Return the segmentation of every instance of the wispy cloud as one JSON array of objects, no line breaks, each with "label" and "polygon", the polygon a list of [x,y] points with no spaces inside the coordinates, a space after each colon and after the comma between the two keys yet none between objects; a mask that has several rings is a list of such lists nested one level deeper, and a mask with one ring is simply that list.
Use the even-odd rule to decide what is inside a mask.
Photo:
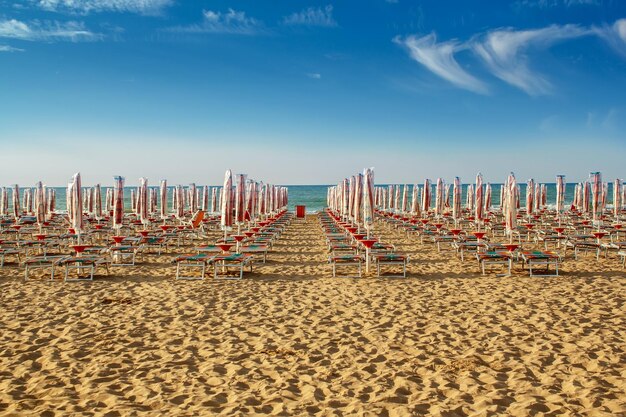
[{"label": "wispy cloud", "polygon": [[75,42],[82,41],[94,41],[102,38],[102,35],[87,30],[82,22],[69,21],[69,22],[48,21],[44,22],[36,20],[27,23],[13,19],[8,20],[0,20],[0,38],[7,38],[31,41],[71,41]]},{"label": "wispy cloud", "polygon": [[254,18],[246,16],[245,12],[228,9],[229,10],[225,13],[208,10],[203,10],[203,21],[199,24],[169,28],[168,31],[190,33],[218,33],[225,34],[254,35],[263,32],[264,28],[262,22]]},{"label": "wispy cloud", "polygon": [[337,23],[332,16],[333,9],[333,5],[328,5],[323,8],[315,8],[311,7],[296,13],[284,17],[282,22],[286,25],[318,26],[325,27],[336,27]]},{"label": "wispy cloud", "polygon": [[455,41],[437,42],[435,33],[421,37],[409,36],[404,38],[396,37],[394,42],[406,48],[411,58],[424,66],[433,73],[442,78],[461,88],[478,93],[484,94],[488,93],[488,88],[484,83],[467,72],[459,65],[454,56],[457,52],[467,47]]},{"label": "wispy cloud", "polygon": [[321,79],[321,74],[319,73],[307,73],[306,76],[313,79]]},{"label": "wispy cloud", "polygon": [[164,8],[173,4],[175,0],[29,0],[42,9],[49,11],[85,14],[93,12],[122,12],[135,13],[147,15],[153,15],[160,14]]},{"label": "wispy cloud", "polygon": [[626,18],[618,20],[611,26],[606,25],[601,27],[595,27],[593,30],[596,34],[604,40],[617,52],[626,58]]},{"label": "wispy cloud", "polygon": [[547,48],[558,42],[590,34],[591,31],[576,25],[552,25],[545,28],[533,30],[498,29],[490,32],[473,40],[470,45],[474,51],[484,62],[492,74],[509,84],[521,89],[530,95],[548,94],[551,90],[551,83],[541,75],[530,70],[528,63],[527,50],[534,48]]},{"label": "wispy cloud", "polygon": [[25,51],[22,49],[13,47],[6,45],[0,45],[0,52],[20,52]]}]

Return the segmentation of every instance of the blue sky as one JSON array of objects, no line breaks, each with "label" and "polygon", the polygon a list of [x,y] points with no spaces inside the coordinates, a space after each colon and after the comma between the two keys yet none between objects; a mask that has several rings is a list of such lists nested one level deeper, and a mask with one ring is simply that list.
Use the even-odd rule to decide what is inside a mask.
[{"label": "blue sky", "polygon": [[105,0],[0,0],[0,186],[17,182],[26,186],[40,179],[51,185],[63,185],[74,172],[81,171],[84,183],[110,183],[113,175],[124,175],[132,185],[142,176],[174,182],[219,183],[226,168],[274,183],[332,183],[363,168],[374,166],[378,182],[420,182],[426,177],[451,179],[457,175],[470,182],[479,170],[491,181],[502,181],[511,169],[520,177],[552,182],[556,173],[565,173],[569,181],[584,179],[590,171],[601,170],[606,178],[624,177],[626,149],[626,1],[616,0],[413,1],[403,0],[335,1]]}]

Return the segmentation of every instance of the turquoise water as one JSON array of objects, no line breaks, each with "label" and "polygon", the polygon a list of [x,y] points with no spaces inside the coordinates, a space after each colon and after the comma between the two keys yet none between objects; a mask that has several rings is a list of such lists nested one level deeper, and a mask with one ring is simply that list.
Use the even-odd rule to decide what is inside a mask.
[{"label": "turquoise water", "polygon": [[[323,209],[326,205],[326,200],[328,185],[293,185],[287,186],[289,189],[289,209],[293,210],[296,205],[304,205],[309,213],[315,212]],[[60,187],[56,187],[57,203],[57,210],[65,210],[66,202],[65,194],[67,188]],[[556,185],[553,183],[547,185],[547,198],[549,206],[554,206],[556,193]],[[567,207],[573,201],[575,183],[569,183],[566,187],[565,203]],[[492,184],[492,203],[495,207],[499,206],[500,184]],[[130,208],[130,191],[132,187],[125,187],[125,203],[127,210]],[[525,201],[525,195],[526,185],[524,182],[521,186],[521,204],[523,205]],[[609,190],[607,204],[612,204],[612,183],[609,183]],[[466,202],[466,195],[467,185],[463,184],[462,202]],[[168,203],[171,207],[171,195],[173,188],[169,188],[168,199]],[[102,193],[103,199],[106,192],[103,187]],[[11,199],[9,196],[9,206],[11,206]],[[386,186],[383,183],[376,186]]]}]

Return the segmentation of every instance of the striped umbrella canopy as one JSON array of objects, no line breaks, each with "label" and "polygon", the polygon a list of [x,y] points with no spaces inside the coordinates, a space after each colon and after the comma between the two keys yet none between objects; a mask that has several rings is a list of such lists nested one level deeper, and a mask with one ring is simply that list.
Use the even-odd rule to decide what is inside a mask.
[{"label": "striped umbrella canopy", "polygon": [[533,212],[534,208],[534,204],[535,184],[534,179],[531,179],[527,181],[526,193],[526,207],[527,215],[530,216]]},{"label": "striped umbrella canopy", "polygon": [[225,176],[221,199],[222,200],[221,207],[221,227],[225,232],[232,229],[233,221],[233,215],[232,196],[233,192],[232,187],[232,174],[231,170],[226,170]]},{"label": "striped umbrella canopy", "polygon": [[48,212],[54,212],[56,208],[56,190],[52,189],[48,190],[49,195],[47,199],[48,205]]},{"label": "striped umbrella canopy", "polygon": [[197,195],[197,191],[196,184],[194,183],[189,184],[188,193],[189,208],[191,213],[194,214],[197,210],[198,206]]},{"label": "striped umbrella canopy", "polygon": [[96,184],[94,188],[94,214],[97,219],[100,219],[102,216],[102,201],[101,188],[100,184]]},{"label": "striped umbrella canopy", "polygon": [[501,184],[500,189],[500,208],[503,212],[504,209],[505,201],[505,190],[506,186],[505,184]]},{"label": "striped umbrella canopy", "polygon": [[536,211],[540,211],[541,207],[542,195],[542,190],[541,186],[537,184],[534,188],[535,188],[534,199],[534,210]]},{"label": "striped umbrella canopy", "polygon": [[403,213],[407,213],[408,207],[408,193],[409,189],[407,184],[404,184],[402,193],[401,212]]},{"label": "striped umbrella canopy", "polygon": [[141,223],[145,225],[149,222],[148,199],[148,183],[147,178],[143,177],[139,179],[140,182],[138,194],[138,208],[137,208]]},{"label": "striped umbrella canopy", "polygon": [[160,194],[160,215],[162,219],[168,218],[167,217],[168,210],[167,197],[167,180],[164,179],[160,181],[159,196]]},{"label": "striped umbrella canopy", "polygon": [[176,196],[176,204],[175,208],[177,219],[182,220],[184,216],[185,210],[185,190],[183,186],[181,185],[177,185],[175,190]]},{"label": "striped umbrella canopy", "polygon": [[76,173],[73,177],[70,185],[71,193],[72,211],[72,215],[70,218],[70,223],[72,227],[78,235],[78,242],[80,245],[80,233],[83,228],[83,215],[82,202],[83,198],[82,193],[81,178],[80,173]]},{"label": "striped umbrella canopy", "polygon": [[541,208],[545,208],[547,205],[547,188],[546,184],[541,184]]},{"label": "striped umbrella canopy", "polygon": [[106,214],[110,213],[113,209],[113,189],[111,188],[107,188],[105,192],[105,211],[108,213]]},{"label": "striped umbrella canopy", "polygon": [[422,190],[422,210],[423,216],[427,216],[429,210],[431,205],[432,193],[431,186],[431,182],[429,179],[425,179],[424,184],[424,186]]},{"label": "striped umbrella canopy", "polygon": [[485,198],[484,209],[485,213],[487,213],[491,210],[492,202],[492,187],[490,183],[488,182],[485,187]]},{"label": "striped umbrella canopy", "polygon": [[387,204],[389,211],[393,211],[394,207],[394,191],[395,189],[393,185],[389,185],[387,191]]},{"label": "striped umbrella canopy", "polygon": [[235,198],[235,221],[238,225],[242,224],[245,220],[245,216],[246,186],[246,174],[238,174],[236,179]]},{"label": "striped umbrella canopy", "polygon": [[470,183],[467,187],[466,202],[466,207],[469,211],[471,213],[475,212],[474,211],[474,201],[475,196],[474,191],[474,185]]},{"label": "striped umbrella canopy", "polygon": [[349,218],[353,220],[354,218],[354,210],[355,184],[356,180],[355,176],[351,176],[348,183],[348,212],[347,214]]},{"label": "striped umbrella canopy", "polygon": [[133,187],[130,192],[131,207],[131,211],[136,214],[137,214],[137,193],[135,189]]},{"label": "striped umbrella canopy", "polygon": [[123,223],[124,209],[124,178],[120,176],[114,177],[113,200],[113,228],[121,229]]},{"label": "striped umbrella canopy", "polygon": [[209,210],[213,213],[216,213],[218,210],[217,205],[218,207],[217,191],[217,187],[212,187],[211,190],[211,210]]},{"label": "striped umbrella canopy", "polygon": [[45,193],[43,185],[41,181],[36,184],[36,188],[35,201],[36,201],[35,208],[37,222],[40,228],[40,233],[42,230],[43,224],[46,220],[46,208]]},{"label": "striped umbrella canopy", "polygon": [[20,200],[19,187],[16,183],[13,188],[12,197],[13,213],[16,223],[20,216]]},{"label": "striped umbrella canopy", "polygon": [[435,215],[439,217],[443,215],[444,208],[445,204],[444,197],[444,183],[442,178],[438,178],[436,183],[435,196]]},{"label": "striped umbrella canopy", "polygon": [[592,212],[593,220],[596,221],[601,208],[601,201],[602,185],[601,176],[600,172],[593,172],[590,174],[591,190],[592,191],[591,196]]},{"label": "striped umbrella canopy", "polygon": [[349,214],[349,180],[345,177],[343,181],[340,185],[341,185],[341,203],[342,207],[341,210],[341,214],[344,218],[348,216]]},{"label": "striped umbrella canopy", "polygon": [[452,190],[451,184],[445,184],[445,200],[444,207],[450,209],[451,207],[451,188]]},{"label": "striped umbrella canopy", "polygon": [[556,208],[557,216],[559,219],[564,210],[565,191],[566,187],[565,179],[565,175],[557,175],[556,180]]},{"label": "striped umbrella canopy", "polygon": [[480,224],[480,223],[484,217],[484,201],[483,180],[482,173],[478,173],[476,177],[475,200],[474,214],[477,223]]},{"label": "striped umbrella canopy", "polygon": [[394,186],[394,204],[395,212],[397,212],[401,211],[401,197],[400,186],[399,184]]},{"label": "striped umbrella canopy", "polygon": [[0,215],[3,216],[7,214],[8,210],[8,205],[7,188],[3,186],[0,190]]},{"label": "striped umbrella canopy", "polygon": [[462,190],[461,181],[459,177],[455,177],[453,184],[452,201],[452,215],[455,221],[455,225],[461,217],[461,213],[462,209],[461,208]]},{"label": "striped umbrella canopy", "polygon": [[258,189],[257,191],[258,183],[255,181],[250,181],[248,185],[247,197],[246,208],[246,220],[254,221],[256,217],[256,206],[258,202]]},{"label": "striped umbrella canopy", "polygon": [[364,170],[363,179],[363,220],[364,226],[368,233],[368,238],[370,232],[374,226],[374,179],[374,172],[373,168],[368,168]]},{"label": "striped umbrella canopy", "polygon": [[590,181],[585,181],[583,185],[582,194],[582,209],[583,213],[588,213],[591,203],[591,186],[589,182]]},{"label": "striped umbrella canopy", "polygon": [[420,216],[420,210],[419,187],[416,183],[415,185],[414,183],[412,191],[411,208],[411,214],[414,216]]},{"label": "striped umbrella canopy", "polygon": [[202,197],[201,202],[202,200],[201,208],[204,212],[208,212],[209,208],[209,187],[205,185],[202,189]]},{"label": "striped umbrella canopy", "polygon": [[603,213],[606,208],[607,201],[608,197],[608,182],[604,182],[602,186],[602,193],[601,204],[600,213]]},{"label": "striped umbrella canopy", "polygon": [[505,195],[506,193],[505,199],[506,203],[505,208],[505,227],[506,231],[510,238],[511,243],[512,242],[513,234],[517,227],[517,210],[518,196],[517,185],[515,177],[513,173],[508,176],[506,188]]},{"label": "striped umbrella canopy", "polygon": [[354,214],[354,220],[357,225],[361,224],[363,220],[363,175],[359,173],[359,174],[355,176],[354,204],[353,212]]},{"label": "striped umbrella canopy", "polygon": [[615,179],[613,185],[613,202],[614,216],[617,220],[621,212],[621,208],[623,203],[621,199],[622,195],[622,191],[621,189],[622,185],[622,181],[619,179]]}]

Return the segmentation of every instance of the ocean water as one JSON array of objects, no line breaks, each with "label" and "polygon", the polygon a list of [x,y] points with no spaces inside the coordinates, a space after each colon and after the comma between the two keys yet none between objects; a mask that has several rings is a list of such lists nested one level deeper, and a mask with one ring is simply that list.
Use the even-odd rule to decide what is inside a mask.
[{"label": "ocean water", "polygon": [[[304,205],[308,213],[313,213],[326,208],[326,201],[328,185],[286,185],[289,189],[289,203],[288,208],[293,211],[296,205]],[[66,188],[62,187],[55,187],[57,198],[56,210],[63,211],[66,209]],[[554,207],[556,195],[556,185],[553,183],[547,183],[547,201],[549,207]],[[492,205],[497,208],[500,204],[500,184],[492,184]],[[566,184],[565,204],[567,208],[573,200],[575,183]],[[132,187],[125,187],[125,208],[130,211],[130,196]],[[521,202],[522,208],[525,203],[526,183],[520,184],[521,192]],[[613,184],[609,182],[607,205],[612,205],[612,194]],[[462,199],[463,205],[465,205],[467,189],[467,184],[462,185]],[[173,186],[168,188],[168,204],[171,206]],[[409,186],[409,202],[411,193],[412,186]],[[106,192],[103,186],[102,193],[103,199]],[[11,207],[11,199],[9,195],[9,207]],[[378,184],[376,185],[386,187],[386,184]],[[23,188],[20,193],[23,195]]]}]

